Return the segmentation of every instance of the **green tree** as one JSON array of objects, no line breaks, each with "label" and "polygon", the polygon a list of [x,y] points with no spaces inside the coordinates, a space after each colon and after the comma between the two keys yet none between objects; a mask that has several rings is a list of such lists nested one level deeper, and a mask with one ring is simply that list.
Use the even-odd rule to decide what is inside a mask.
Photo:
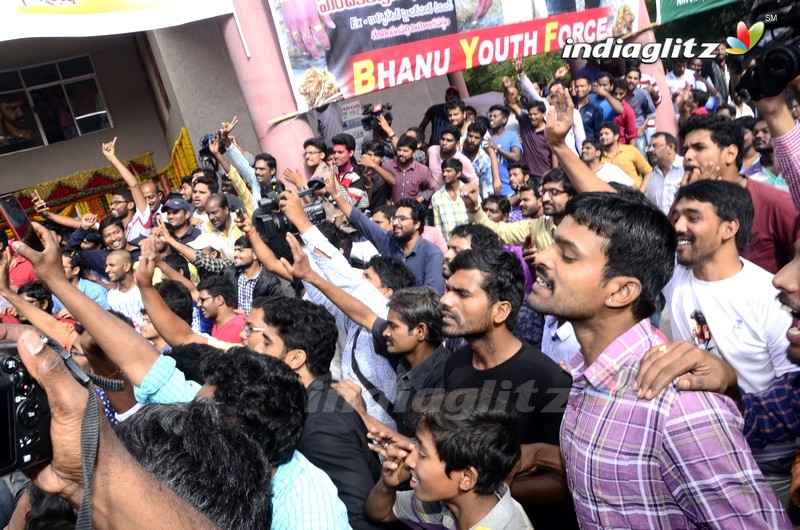
[{"label": "green tree", "polygon": [[[516,74],[510,60],[500,63],[496,63],[483,67],[477,67],[463,72],[466,84],[471,94],[479,94],[492,91],[503,91],[503,85],[502,81],[504,76],[515,78]],[[556,51],[524,58],[523,63],[526,74],[531,79],[546,84],[558,68],[566,63],[561,57],[561,51]]]}]

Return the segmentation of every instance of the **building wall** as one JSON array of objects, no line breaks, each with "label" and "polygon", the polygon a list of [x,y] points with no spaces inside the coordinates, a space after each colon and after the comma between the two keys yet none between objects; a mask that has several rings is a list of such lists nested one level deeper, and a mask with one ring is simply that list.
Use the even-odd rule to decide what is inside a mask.
[{"label": "building wall", "polygon": [[160,169],[169,163],[169,151],[175,138],[166,143],[131,35],[90,38],[27,39],[0,44],[0,55],[3,59],[2,70],[22,67],[89,53],[114,124],[112,128],[48,146],[0,157],[0,193],[15,191],[81,171],[107,165],[107,161],[100,151],[101,143],[117,137],[117,153],[121,160],[152,151],[155,166]]}]

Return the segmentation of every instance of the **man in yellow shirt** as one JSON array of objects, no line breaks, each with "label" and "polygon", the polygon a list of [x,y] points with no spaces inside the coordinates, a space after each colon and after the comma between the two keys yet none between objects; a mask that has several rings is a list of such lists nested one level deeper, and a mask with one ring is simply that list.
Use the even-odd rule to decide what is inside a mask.
[{"label": "man in yellow shirt", "polygon": [[620,129],[618,124],[614,122],[605,122],[601,125],[599,138],[605,153],[602,162],[608,162],[619,167],[634,180],[634,185],[643,192],[646,190],[649,177],[653,170],[644,155],[633,145],[619,144]]}]

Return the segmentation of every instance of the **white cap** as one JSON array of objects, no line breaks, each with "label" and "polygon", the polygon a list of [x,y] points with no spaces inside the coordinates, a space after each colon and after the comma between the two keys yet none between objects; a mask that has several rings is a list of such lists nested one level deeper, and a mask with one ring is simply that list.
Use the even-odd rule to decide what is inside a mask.
[{"label": "white cap", "polygon": [[200,250],[201,251],[209,247],[221,253],[225,246],[223,241],[217,236],[212,235],[208,233],[201,233],[196,239],[188,243],[188,246],[196,250]]}]

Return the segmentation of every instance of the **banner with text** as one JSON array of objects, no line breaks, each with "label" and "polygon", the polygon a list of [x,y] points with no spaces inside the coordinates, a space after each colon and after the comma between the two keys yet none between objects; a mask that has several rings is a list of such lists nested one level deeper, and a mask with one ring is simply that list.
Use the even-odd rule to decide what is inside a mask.
[{"label": "banner with text", "polygon": [[232,0],[1,0],[0,5],[0,19],[2,26],[0,33],[0,42],[14,39],[40,37],[81,37],[130,33],[174,26],[227,14],[233,13]]},{"label": "banner with text", "polygon": [[269,0],[280,39],[282,53],[300,112],[342,99],[347,99],[399,85],[510,59],[516,56],[529,56],[561,49],[567,39],[590,43],[627,34],[639,28],[638,0],[389,0]]},{"label": "banner with text", "polygon": [[656,0],[656,7],[657,11],[656,20],[657,24],[662,24],[680,18],[697,14],[705,11],[736,2],[738,0]]}]

